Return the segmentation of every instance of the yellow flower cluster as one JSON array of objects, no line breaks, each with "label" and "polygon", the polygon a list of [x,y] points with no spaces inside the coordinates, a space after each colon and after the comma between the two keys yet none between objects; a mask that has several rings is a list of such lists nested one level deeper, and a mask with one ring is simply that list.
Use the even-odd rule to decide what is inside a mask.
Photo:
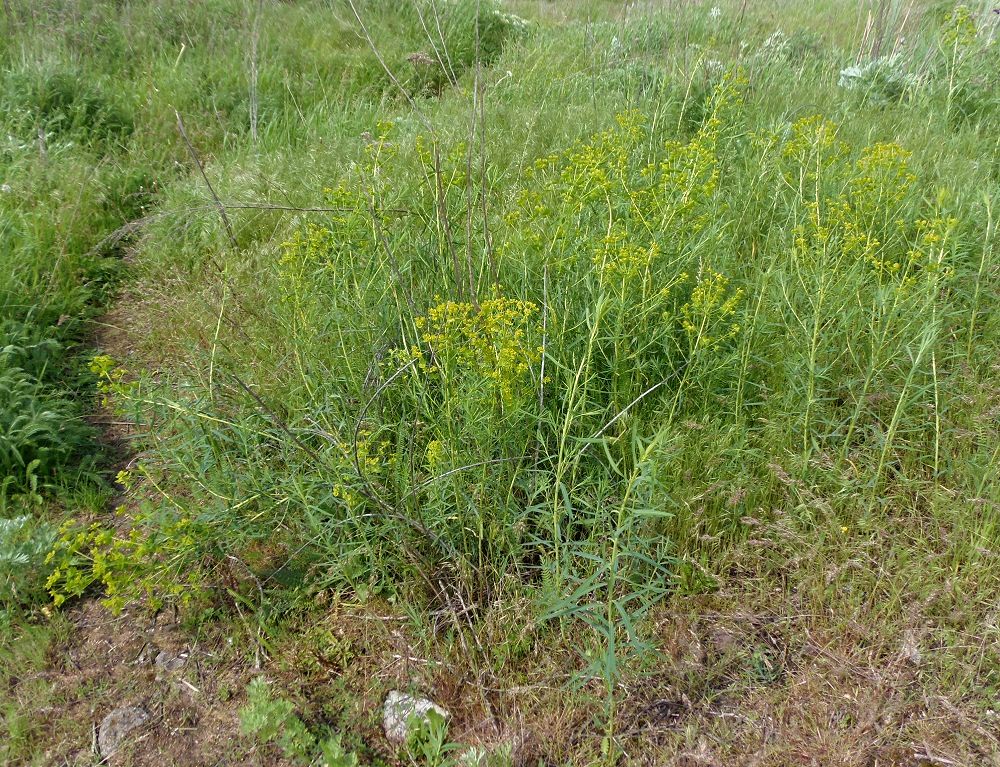
[{"label": "yellow flower cluster", "polygon": [[855,163],[843,197],[830,207],[835,219],[843,228],[843,250],[848,257],[866,260],[881,279],[899,273],[901,265],[895,254],[905,234],[904,209],[917,177],[909,170],[908,161],[911,154],[896,143],[877,143],[864,149]]},{"label": "yellow flower cluster", "polygon": [[943,46],[947,49],[956,49],[961,53],[963,49],[973,44],[978,36],[973,11],[966,5],[959,5],[947,13],[945,18],[941,37]]},{"label": "yellow flower cluster", "polygon": [[422,341],[429,347],[438,367],[451,383],[457,383],[470,374],[487,383],[503,405],[510,405],[530,390],[530,369],[541,359],[539,312],[537,305],[530,302],[499,297],[481,303],[477,308],[473,303],[445,301],[431,308],[425,317],[417,318],[416,325]]},{"label": "yellow flower cluster", "polygon": [[374,181],[380,174],[381,163],[390,160],[398,154],[398,147],[388,139],[395,126],[391,121],[381,120],[376,123],[376,134],[373,138],[370,134],[365,134],[366,141],[364,151],[367,158],[366,170],[370,176],[370,180]]},{"label": "yellow flower cluster", "polygon": [[619,281],[624,285],[640,277],[648,277],[651,267],[660,254],[660,247],[655,241],[647,246],[630,239],[628,231],[620,223],[616,223],[605,239],[603,245],[594,255],[593,263],[605,281]]},{"label": "yellow flower cluster", "polygon": [[[337,441],[338,452],[337,469],[340,476],[334,479],[332,492],[333,496],[341,500],[351,509],[360,508],[365,502],[364,497],[354,489],[358,478],[357,469],[361,471],[367,481],[380,480],[396,463],[396,456],[392,451],[392,444],[387,440],[377,440],[369,429],[359,429],[357,436],[357,444],[341,440]],[[356,451],[357,465],[355,465],[355,452]]]},{"label": "yellow flower cluster", "polygon": [[743,295],[742,289],[729,290],[729,279],[722,274],[704,266],[699,273],[689,301],[681,307],[681,324],[687,335],[692,352],[716,346],[732,338],[739,332],[740,326],[733,319]]},{"label": "yellow flower cluster", "polygon": [[909,196],[917,177],[910,171],[908,163],[911,153],[894,142],[880,142],[864,148],[854,167],[854,172],[849,182],[849,195],[857,217],[869,222],[876,222],[886,216],[898,217],[899,211]]},{"label": "yellow flower cluster", "polygon": [[451,451],[445,442],[435,439],[428,442],[425,453],[425,462],[427,469],[431,475],[437,475],[448,469],[451,456]]},{"label": "yellow flower cluster", "polygon": [[[562,201],[565,206],[577,212],[594,200],[605,199],[612,193],[612,189],[625,183],[633,148],[644,135],[645,118],[636,110],[616,115],[616,126],[596,134],[587,141],[579,143],[564,155],[560,173]],[[536,166],[542,169],[552,160],[546,159]]]},{"label": "yellow flower cluster", "polygon": [[123,367],[118,365],[116,361],[108,355],[96,355],[89,364],[88,368],[97,378],[96,386],[99,393],[101,406],[122,413],[122,404],[121,400],[126,399],[134,392],[139,384],[125,381],[128,371]]},{"label": "yellow flower cluster", "polygon": [[315,284],[321,272],[334,269],[334,250],[337,240],[333,231],[326,227],[310,223],[303,228],[296,230],[289,239],[282,244],[282,254],[279,260],[279,274],[281,282],[281,302],[289,306],[294,320],[294,333],[306,335],[315,333],[313,310],[319,294]]},{"label": "yellow flower cluster", "polygon": [[[642,302],[665,276],[655,271],[656,262],[666,263],[710,221],[719,179],[719,151],[722,135],[741,106],[746,78],[737,70],[724,76],[709,98],[708,115],[699,130],[688,140],[664,141],[656,161],[648,161],[655,134],[646,117],[635,110],[618,114],[614,125],[580,142],[564,153],[539,158],[524,172],[525,184],[517,194],[517,205],[504,218],[511,231],[508,248],[537,250],[554,269],[580,265],[581,256],[594,265],[602,281],[628,282],[643,274],[648,277],[641,291],[634,292],[635,301]],[[587,248],[579,247],[581,242],[597,244]]]},{"label": "yellow flower cluster", "polygon": [[959,223],[957,218],[936,216],[929,219],[920,219],[916,221],[917,237],[907,255],[910,274],[908,280],[912,283],[918,273],[950,275],[953,268],[944,263],[948,240]]},{"label": "yellow flower cluster", "polygon": [[660,224],[682,222],[686,231],[695,233],[703,228],[708,219],[706,211],[698,215],[698,208],[710,200],[716,190],[719,176],[717,159],[718,119],[710,118],[699,132],[688,142],[669,141],[665,143],[665,157],[654,170],[652,165],[642,172],[651,179],[652,185],[643,197],[643,201],[659,220]]},{"label": "yellow flower cluster", "polygon": [[282,242],[282,254],[279,263],[286,273],[297,273],[304,268],[313,267],[327,262],[334,242],[333,233],[326,227],[310,223],[303,229],[296,230],[288,241]]},{"label": "yellow flower cluster", "polygon": [[850,152],[850,145],[837,137],[838,128],[836,124],[817,114],[801,118],[791,125],[791,137],[783,143],[782,155],[785,160],[790,162],[786,175],[786,180],[791,187],[803,190],[818,183],[823,179],[835,174],[843,165]]},{"label": "yellow flower cluster", "polygon": [[191,519],[183,515],[172,522],[165,524],[154,534],[145,534],[135,526],[126,534],[117,534],[113,529],[94,523],[84,528],[69,520],[60,527],[58,536],[45,562],[55,565],[47,580],[46,586],[57,608],[69,598],[82,595],[92,584],[100,584],[105,592],[103,603],[114,612],[120,612],[130,601],[146,598],[155,608],[165,598],[176,599],[185,605],[203,593],[198,574],[190,571],[170,575],[165,563],[188,558],[186,553],[197,545]]},{"label": "yellow flower cluster", "polygon": [[879,142],[864,148],[852,163],[847,145],[836,138],[836,126],[821,116],[811,116],[798,121],[792,128],[792,135],[781,147],[782,157],[790,162],[784,168],[786,179],[798,191],[805,216],[793,230],[793,254],[797,260],[810,261],[825,257],[828,269],[841,258],[845,266],[860,262],[867,263],[881,282],[892,281],[899,287],[912,284],[918,272],[937,269],[943,257],[941,245],[955,224],[950,218],[914,219],[913,210],[919,202],[914,195],[916,176],[909,167],[910,153],[895,142]]}]

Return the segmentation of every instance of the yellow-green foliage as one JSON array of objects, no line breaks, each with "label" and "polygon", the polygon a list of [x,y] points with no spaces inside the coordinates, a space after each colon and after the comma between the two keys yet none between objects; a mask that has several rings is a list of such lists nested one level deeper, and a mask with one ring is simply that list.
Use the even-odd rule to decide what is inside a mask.
[{"label": "yellow-green foliage", "polygon": [[[39,305],[51,325],[87,298],[22,297],[24,286],[100,284],[90,253],[118,225],[133,220],[135,344],[156,375],[97,356],[89,369],[99,382],[80,396],[137,419],[133,443],[143,464],[117,475],[129,511],[112,524],[90,511],[60,529],[49,559],[49,590],[58,604],[91,589],[117,609],[131,599],[184,601],[252,574],[255,602],[300,605],[319,591],[359,602],[378,595],[415,610],[456,606],[455,647],[528,616],[511,663],[531,656],[544,619],[559,617],[563,636],[586,636],[585,680],[606,683],[604,762],[625,760],[614,702],[625,661],[646,648],[652,605],[699,591],[785,593],[801,614],[884,620],[912,601],[924,614],[900,618],[937,649],[983,628],[941,606],[951,592],[987,600],[997,576],[987,560],[997,548],[995,399],[997,134],[1000,123],[993,16],[942,4],[940,14],[887,10],[859,41],[846,1],[818,9],[831,28],[795,30],[816,8],[777,2],[787,34],[753,4],[680,4],[668,14],[641,3],[607,24],[613,3],[518,3],[543,21],[529,28],[477,1],[216,3],[131,3],[124,17],[91,2],[93,17],[15,3],[1,42],[0,103],[22,112],[0,121],[2,180],[0,254],[11,239],[19,273],[0,290],[14,313]],[[53,83],[73,97],[73,79],[34,70],[51,55],[55,69],[94,78],[127,112],[128,130],[108,130],[102,105],[70,97],[65,122],[49,102],[31,107],[29,83]],[[246,728],[271,741],[292,723],[294,757],[315,762],[319,738],[255,683]],[[998,687],[989,663],[957,654],[922,677],[969,677],[955,702]],[[111,171],[145,156],[156,193],[137,194]],[[536,754],[544,762],[582,764],[599,752],[583,732],[582,751]],[[7,448],[8,463],[34,478],[32,461]],[[32,531],[17,517],[6,535],[19,545]],[[173,127],[178,109],[202,168]],[[765,678],[780,696],[781,669],[768,658]],[[47,407],[46,433],[64,434],[61,415]],[[886,636],[871,652],[892,657],[899,643]],[[31,382],[10,373],[26,399]]]},{"label": "yellow-green foliage", "polygon": [[947,49],[953,49],[957,51],[962,51],[975,43],[977,35],[977,28],[972,10],[968,5],[960,4],[947,12],[942,26],[941,37],[942,45]]},{"label": "yellow-green foliage", "polygon": [[92,358],[88,366],[90,372],[97,377],[96,388],[100,395],[101,406],[110,410],[121,404],[121,400],[131,394],[136,384],[126,380],[128,373],[127,369],[121,366],[109,355],[103,354]]},{"label": "yellow-green foliage", "polygon": [[664,140],[650,162],[649,147],[655,140],[648,118],[636,110],[617,115],[616,125],[562,153],[542,158],[525,171],[525,181],[517,196],[517,205],[505,217],[518,245],[528,245],[555,268],[564,268],[586,252],[586,246],[596,240],[588,259],[608,283],[641,281],[646,283],[634,298],[648,296],[653,275],[662,278],[661,263],[670,260],[707,225],[719,177],[717,151],[722,131],[727,127],[724,120],[740,102],[741,74],[729,74],[712,94],[710,115],[690,141]]},{"label": "yellow-green foliage", "polygon": [[421,340],[429,347],[430,361],[423,367],[429,372],[440,371],[448,386],[456,386],[471,379],[485,382],[488,396],[504,408],[522,402],[535,392],[530,374],[541,358],[541,329],[538,321],[539,307],[529,302],[499,297],[482,302],[478,307],[472,303],[445,301],[429,309],[426,316],[417,318],[416,324]]},{"label": "yellow-green foliage", "polygon": [[[139,515],[150,528],[175,530],[178,520],[190,520],[194,546],[173,550],[148,535],[77,531],[61,544],[83,568],[91,550],[106,552],[84,580],[127,569],[131,550],[196,569],[224,553],[264,546],[307,561],[302,576],[368,593],[406,588],[411,567],[458,573],[463,588],[491,595],[502,576],[528,571],[552,591],[605,573],[605,541],[631,547],[634,583],[649,576],[637,562],[672,562],[740,538],[742,512],[782,506],[767,461],[786,461],[806,486],[864,485],[867,501],[897,477],[921,475],[932,451],[940,468],[948,452],[919,439],[922,413],[946,413],[938,378],[953,358],[942,329],[958,327],[970,232],[979,226],[966,199],[944,191],[922,139],[836,89],[837,53],[746,51],[746,70],[708,61],[727,58],[715,39],[727,25],[703,20],[716,30],[700,41],[695,67],[662,57],[650,35],[645,85],[635,84],[636,61],[611,74],[620,51],[608,38],[559,61],[566,71],[519,67],[520,50],[497,71],[442,73],[399,77],[413,102],[397,93],[333,116],[288,101],[285,128],[301,143],[270,159],[264,139],[239,149],[270,200],[289,193],[283,210],[232,210],[235,251],[213,211],[176,224],[151,223],[143,289],[165,299],[162,275],[181,287],[171,299],[193,358],[140,389],[112,359],[94,360],[101,394],[119,409],[129,402],[147,418],[153,467],[135,491],[150,495],[166,521]],[[252,199],[246,175],[222,162],[205,167],[224,200]],[[906,71],[907,97],[877,103],[884,111],[924,110],[924,80]],[[959,12],[932,43],[977,47]],[[385,62],[395,73],[437,58],[388,50]],[[200,181],[169,198],[177,211],[204,202]],[[728,507],[705,489],[716,483],[748,489]],[[857,492],[836,497],[856,514]]]},{"label": "yellow-green foliage", "polygon": [[196,546],[196,539],[190,518],[180,515],[170,521],[158,520],[155,528],[142,528],[143,520],[134,517],[130,522],[131,527],[126,533],[97,523],[84,526],[69,520],[61,526],[53,546],[46,559],[46,565],[53,567],[45,586],[58,607],[68,599],[81,596],[93,586],[98,586],[103,594],[103,602],[116,613],[130,603],[140,601],[156,606],[166,601],[189,604],[202,594],[198,571],[189,569]]},{"label": "yellow-green foliage", "polygon": [[940,269],[944,243],[957,221],[936,214],[916,197],[917,176],[910,169],[910,152],[895,142],[877,142],[854,153],[847,143],[837,138],[837,125],[818,115],[798,120],[792,127],[792,135],[781,147],[784,179],[795,191],[804,216],[793,230],[793,254],[796,259],[827,269],[849,270],[863,262],[880,282],[911,288],[919,276]]},{"label": "yellow-green foliage", "polygon": [[375,439],[371,432],[361,428],[352,443],[341,439],[336,442],[337,453],[332,472],[334,476],[331,492],[333,496],[346,504],[349,511],[355,512],[363,508],[367,500],[359,490],[358,480],[362,477],[368,483],[379,483],[392,473],[396,462],[396,456],[392,451],[392,444],[387,439]]},{"label": "yellow-green foliage", "polygon": [[681,323],[687,335],[692,352],[705,348],[711,348],[734,337],[739,331],[740,325],[732,320],[742,298],[742,289],[730,290],[728,286],[729,281],[725,276],[706,267],[699,274],[689,301],[681,307]]}]

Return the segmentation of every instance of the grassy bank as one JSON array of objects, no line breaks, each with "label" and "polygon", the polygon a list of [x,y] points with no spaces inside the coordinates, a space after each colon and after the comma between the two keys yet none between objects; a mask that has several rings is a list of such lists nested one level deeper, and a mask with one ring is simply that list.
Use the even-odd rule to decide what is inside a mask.
[{"label": "grassy bank", "polygon": [[[342,2],[77,5],[9,14],[4,63],[11,141],[5,175],[32,193],[9,195],[16,264],[9,290],[12,385],[50,401],[40,443],[10,463],[19,498],[39,475],[57,485],[88,471],[80,402],[102,398],[115,419],[137,424],[132,459],[116,478],[123,514],[75,513],[33,553],[56,605],[99,594],[115,610],[139,603],[178,610],[190,624],[247,631],[275,686],[252,686],[243,724],[266,742],[276,720],[299,735],[267,753],[332,762],[450,764],[446,740],[494,749],[496,762],[737,764],[748,753],[762,764],[983,763],[998,759],[994,706],[1000,671],[996,630],[996,204],[1000,183],[997,22],[993,9],[939,3],[628,6],[607,3]],[[380,741],[376,698],[395,683],[442,697],[455,714],[449,733],[430,731],[397,753]],[[72,349],[125,250],[132,255],[126,292],[116,307],[127,341],[92,360],[88,395],[59,343]],[[380,672],[381,660],[413,656],[426,665]],[[374,617],[401,623],[400,633],[362,629]]]}]

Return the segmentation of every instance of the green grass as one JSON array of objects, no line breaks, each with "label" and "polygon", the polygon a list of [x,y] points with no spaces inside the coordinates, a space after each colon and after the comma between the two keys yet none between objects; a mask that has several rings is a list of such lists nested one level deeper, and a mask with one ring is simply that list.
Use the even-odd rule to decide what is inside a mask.
[{"label": "green grass", "polygon": [[[622,687],[661,663],[658,616],[747,606],[820,616],[811,629],[843,637],[864,625],[869,639],[845,646],[875,667],[913,639],[928,648],[928,689],[984,716],[1000,680],[993,650],[969,657],[967,637],[995,637],[988,604],[997,584],[996,319],[995,240],[999,183],[996,18],[985,5],[964,12],[945,3],[885,4],[885,14],[847,3],[686,5],[670,11],[602,3],[482,3],[447,3],[334,2],[137,4],[117,13],[101,2],[11,14],[1,53],[10,139],[4,175],[32,191],[1,202],[13,268],[0,296],[20,340],[9,354],[9,386],[31,416],[0,454],[25,477],[78,471],[88,437],[75,426],[88,401],[67,357],[85,337],[85,322],[123,271],[114,259],[129,250],[127,318],[135,355],[97,368],[98,386],[118,414],[141,424],[140,458],[124,476],[133,531],[69,528],[58,545],[56,594],[75,597],[102,583],[115,606],[137,597],[194,606],[224,598],[234,561],[252,573],[249,595],[298,611],[317,593],[406,605],[425,619],[451,610],[461,637],[473,637],[504,604],[527,604],[542,643],[563,638],[580,652],[572,675],[602,700],[586,743],[559,759],[612,762],[631,747]],[[766,646],[747,647],[740,694],[781,681]],[[509,618],[498,633],[517,646],[521,619]],[[487,669],[490,655],[472,641],[465,650]],[[126,240],[106,236],[143,215]],[[80,28],[106,36],[98,47]]]}]

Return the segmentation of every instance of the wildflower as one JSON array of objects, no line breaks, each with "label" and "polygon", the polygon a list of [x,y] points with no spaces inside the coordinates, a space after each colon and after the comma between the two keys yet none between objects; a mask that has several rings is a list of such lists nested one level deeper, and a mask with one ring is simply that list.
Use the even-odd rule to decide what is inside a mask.
[{"label": "wildflower", "polygon": [[709,12],[709,17],[713,20],[717,20],[721,17],[722,13],[722,9],[718,6],[713,6]]},{"label": "wildflower", "polygon": [[959,5],[949,12],[945,18],[942,36],[942,42],[946,48],[960,51],[974,43],[978,33],[971,9],[965,5]]},{"label": "wildflower", "polygon": [[716,346],[732,338],[739,332],[740,326],[733,319],[743,293],[741,289],[732,292],[728,291],[728,278],[710,268],[703,268],[698,276],[697,283],[692,292],[690,300],[681,309],[681,324],[688,336],[692,351]]},{"label": "wildflower", "polygon": [[759,53],[765,58],[769,58],[776,59],[786,55],[789,48],[789,39],[782,30],[778,27],[761,45]]},{"label": "wildflower", "polygon": [[472,303],[447,301],[432,307],[425,317],[416,319],[416,325],[423,341],[430,346],[441,367],[441,371],[449,382],[464,381],[470,374],[476,379],[486,382],[489,391],[498,396],[503,405],[509,405],[526,391],[531,367],[540,361],[538,307],[534,303],[501,297],[481,302],[478,310]]}]

